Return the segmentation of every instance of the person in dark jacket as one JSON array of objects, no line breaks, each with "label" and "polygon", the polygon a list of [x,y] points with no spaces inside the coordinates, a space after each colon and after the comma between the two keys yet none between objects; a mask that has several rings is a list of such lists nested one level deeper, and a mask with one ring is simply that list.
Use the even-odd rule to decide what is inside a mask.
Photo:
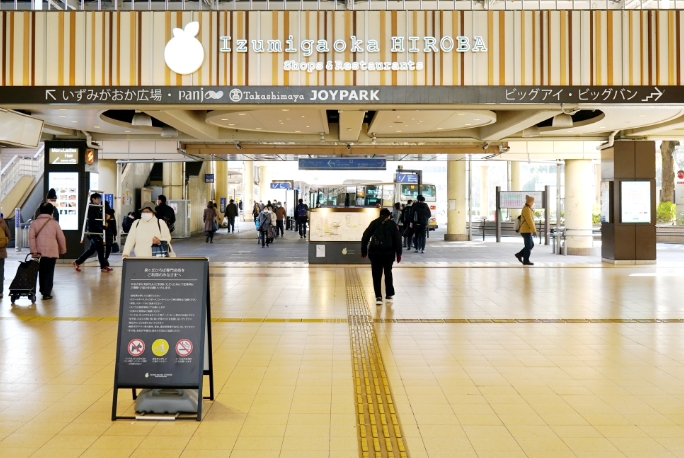
[{"label": "person in dark jacket", "polygon": [[309,207],[305,204],[304,205],[303,199],[299,199],[298,204],[295,209],[296,226],[300,236],[300,238],[306,238],[306,233]]},{"label": "person in dark jacket", "polygon": [[228,219],[228,232],[235,233],[235,220],[239,213],[238,208],[233,199],[231,199],[228,205],[225,209],[225,214]]},{"label": "person in dark jacket", "polygon": [[105,201],[105,259],[109,259],[110,253],[111,255],[113,245],[116,239],[117,233],[117,223],[115,217],[115,210],[110,207],[108,202]]},{"label": "person in dark jacket", "polygon": [[162,220],[166,222],[169,229],[170,233],[174,233],[174,226],[176,219],[175,213],[173,209],[167,203],[167,198],[163,195],[159,195],[157,201],[157,205],[154,211],[157,218]]},{"label": "person in dark jacket", "polygon": [[383,208],[380,212],[380,217],[371,222],[364,232],[361,243],[361,255],[364,259],[367,255],[371,263],[373,282],[377,305],[383,304],[381,287],[383,271],[385,276],[385,288],[386,298],[388,302],[392,301],[395,293],[393,285],[392,268],[396,255],[397,264],[401,262],[402,248],[402,240],[396,224],[392,220],[390,210]]},{"label": "person in dark jacket", "polygon": [[425,202],[424,196],[418,194],[417,201],[412,207],[412,225],[415,236],[415,253],[419,252],[424,253],[426,244],[426,238],[429,219],[431,216],[431,212],[429,207]]},{"label": "person in dark jacket", "polygon": [[213,201],[209,201],[206,208],[204,209],[203,216],[204,228],[206,239],[206,243],[213,243],[213,238],[216,231],[216,227],[214,225],[218,217],[217,211],[214,207]]},{"label": "person in dark jacket", "polygon": [[54,220],[55,219],[58,223],[59,221],[59,210],[57,207],[57,194],[55,189],[51,188],[48,192],[46,196],[46,202],[52,204],[53,206],[53,211],[52,215]]},{"label": "person in dark jacket", "polygon": [[80,266],[91,256],[97,252],[101,272],[108,273],[114,270],[109,266],[109,262],[105,258],[105,241],[103,237],[105,231],[104,224],[103,209],[101,205],[101,195],[98,193],[93,193],[90,197],[91,206],[88,210],[87,221],[87,227],[88,237],[90,241],[90,245],[86,251],[75,261],[72,264],[77,272],[81,272]]},{"label": "person in dark jacket", "polygon": [[413,201],[409,199],[403,211],[402,215],[404,232],[403,233],[403,247],[407,248],[410,252],[412,245],[413,233],[413,229],[411,225],[413,215],[412,210],[413,210],[412,205]]}]

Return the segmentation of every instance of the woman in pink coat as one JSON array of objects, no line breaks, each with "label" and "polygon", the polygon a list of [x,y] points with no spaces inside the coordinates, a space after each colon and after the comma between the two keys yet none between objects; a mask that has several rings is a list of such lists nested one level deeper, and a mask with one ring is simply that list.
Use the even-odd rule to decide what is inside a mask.
[{"label": "woman in pink coat", "polygon": [[56,262],[59,256],[66,253],[66,242],[65,237],[57,221],[53,219],[53,205],[49,203],[42,203],[39,209],[39,216],[31,224],[29,230],[29,245],[32,256],[36,257],[40,254],[39,279],[39,287],[43,300],[47,300],[52,299],[52,293],[54,273]]}]

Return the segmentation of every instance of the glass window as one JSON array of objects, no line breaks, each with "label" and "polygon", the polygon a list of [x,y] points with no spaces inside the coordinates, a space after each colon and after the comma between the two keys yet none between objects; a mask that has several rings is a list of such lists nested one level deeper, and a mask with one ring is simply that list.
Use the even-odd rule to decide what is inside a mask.
[{"label": "glass window", "polygon": [[436,199],[436,186],[434,185],[421,185],[422,194],[426,199],[426,201],[435,201]]},{"label": "glass window", "polygon": [[415,200],[418,194],[418,184],[401,184],[401,196],[402,200]]},{"label": "glass window", "polygon": [[383,185],[382,187],[383,207],[392,207],[394,204],[394,192],[393,185]]}]

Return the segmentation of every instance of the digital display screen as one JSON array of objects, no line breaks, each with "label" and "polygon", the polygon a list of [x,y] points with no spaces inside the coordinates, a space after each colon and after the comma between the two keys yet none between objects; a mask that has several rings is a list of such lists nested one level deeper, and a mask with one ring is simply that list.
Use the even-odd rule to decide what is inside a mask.
[{"label": "digital display screen", "polygon": [[78,208],[79,204],[78,199],[79,191],[78,187],[79,179],[79,172],[50,172],[48,181],[49,183],[49,188],[55,189],[57,196],[57,201],[55,204],[59,212],[59,223],[62,230],[79,230],[78,217]]},{"label": "digital display screen", "polygon": [[621,184],[621,219],[622,223],[651,223],[651,183],[648,181],[623,181]]}]

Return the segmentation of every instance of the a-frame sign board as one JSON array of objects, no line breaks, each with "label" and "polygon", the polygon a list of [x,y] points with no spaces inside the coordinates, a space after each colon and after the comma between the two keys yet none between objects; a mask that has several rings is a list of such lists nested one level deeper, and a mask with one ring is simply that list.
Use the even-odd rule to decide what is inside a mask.
[{"label": "a-frame sign board", "polygon": [[[136,389],[152,388],[198,390],[198,406],[196,420],[201,421],[202,399],[214,400],[213,366],[211,329],[209,271],[209,260],[203,257],[180,258],[130,258],[124,260],[123,265],[112,410],[112,420],[137,418],[117,415],[117,398],[119,389],[131,388],[136,399]],[[204,375],[209,377],[210,396],[203,397],[202,392]],[[177,416],[178,419],[196,419],[192,416]]]}]

